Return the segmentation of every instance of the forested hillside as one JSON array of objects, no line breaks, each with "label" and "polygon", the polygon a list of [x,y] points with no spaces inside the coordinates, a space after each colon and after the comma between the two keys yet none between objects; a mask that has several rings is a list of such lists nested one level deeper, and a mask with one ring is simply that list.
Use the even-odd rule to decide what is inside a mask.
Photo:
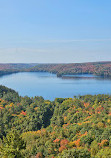
[{"label": "forested hillside", "polygon": [[16,63],[11,63],[13,64],[10,63],[8,64],[0,64],[0,70],[18,70],[25,69],[38,65],[36,64],[30,64],[20,63],[22,64]]},{"label": "forested hillside", "polygon": [[80,96],[72,98],[57,98],[53,101],[45,100],[41,97],[35,97],[31,98],[27,97],[20,97],[17,92],[14,91],[3,86],[0,86],[0,149],[0,157],[3,158],[111,158],[111,96],[107,95],[93,95]]},{"label": "forested hillside", "polygon": [[47,72],[56,73],[58,77],[61,77],[62,75],[71,74],[92,74],[105,77],[111,77],[111,62],[90,62],[88,63],[80,63],[64,64],[33,64],[0,64],[0,75],[12,73],[17,72],[35,72]]},{"label": "forested hillside", "polygon": [[38,64],[27,64],[21,63],[23,64],[16,63],[18,64],[14,63],[16,64],[13,63],[11,64],[0,64],[0,75],[4,75],[18,72],[27,71],[27,69],[28,69],[37,65]]},{"label": "forested hillside", "polygon": [[107,77],[111,77],[111,62],[90,62],[88,63],[80,63],[64,64],[38,64],[37,66],[30,68],[29,67],[29,71],[46,71],[54,73],[56,73],[58,77],[61,77],[62,75],[71,74],[91,74]]}]

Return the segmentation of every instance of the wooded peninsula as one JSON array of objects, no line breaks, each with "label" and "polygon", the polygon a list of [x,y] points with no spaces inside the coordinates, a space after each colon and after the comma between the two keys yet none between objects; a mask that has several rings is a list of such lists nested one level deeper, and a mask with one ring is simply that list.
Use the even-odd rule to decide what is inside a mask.
[{"label": "wooded peninsula", "polygon": [[64,64],[36,64],[38,63],[32,64],[0,64],[0,75],[8,74],[12,73],[21,72],[49,72],[57,74],[58,77],[63,77],[61,76],[66,75],[83,74],[92,74],[97,75],[103,77],[111,77],[111,61],[109,61],[104,62],[97,62],[81,63]]}]

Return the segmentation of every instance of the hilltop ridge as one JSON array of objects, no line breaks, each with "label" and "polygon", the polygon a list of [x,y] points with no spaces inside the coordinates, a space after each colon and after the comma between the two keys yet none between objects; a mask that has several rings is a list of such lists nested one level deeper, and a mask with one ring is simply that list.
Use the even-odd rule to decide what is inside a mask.
[{"label": "hilltop ridge", "polygon": [[16,72],[47,72],[56,73],[58,77],[61,77],[62,75],[83,74],[92,74],[101,76],[106,77],[111,77],[111,61],[103,61],[101,62],[95,62],[79,63],[75,63],[63,64],[65,63],[57,64],[53,63],[51,64],[47,63],[42,64],[34,63],[25,64],[27,63],[16,63],[4,64],[0,64],[0,73],[1,75]]}]

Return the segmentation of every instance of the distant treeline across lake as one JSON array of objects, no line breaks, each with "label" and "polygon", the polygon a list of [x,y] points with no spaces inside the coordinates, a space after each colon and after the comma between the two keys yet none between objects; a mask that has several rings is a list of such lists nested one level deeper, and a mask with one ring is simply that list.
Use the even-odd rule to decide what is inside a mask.
[{"label": "distant treeline across lake", "polygon": [[107,61],[105,62],[94,62],[80,63],[76,63],[62,64],[64,63],[58,64],[39,64],[35,63],[27,64],[24,63],[20,64],[0,64],[0,73],[1,75],[4,74],[16,72],[49,72],[57,74],[57,76],[61,77],[61,76],[69,74],[71,75],[80,74],[91,74],[106,77],[111,77],[111,61]]}]

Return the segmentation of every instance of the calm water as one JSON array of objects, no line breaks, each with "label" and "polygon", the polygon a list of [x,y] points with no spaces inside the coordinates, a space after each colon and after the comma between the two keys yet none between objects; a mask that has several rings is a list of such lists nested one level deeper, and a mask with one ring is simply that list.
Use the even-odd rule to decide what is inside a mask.
[{"label": "calm water", "polygon": [[62,78],[56,78],[58,77],[54,74],[49,73],[45,72],[23,72],[21,73],[17,73],[9,75],[5,75],[1,77],[0,78],[0,84],[4,85],[17,91],[22,96],[26,96],[24,95],[31,96],[42,96],[46,99],[54,100],[57,97],[72,97],[75,95],[95,94],[111,94],[111,80],[105,79],[100,78],[92,75],[72,75],[70,79],[69,76],[65,76]]}]

